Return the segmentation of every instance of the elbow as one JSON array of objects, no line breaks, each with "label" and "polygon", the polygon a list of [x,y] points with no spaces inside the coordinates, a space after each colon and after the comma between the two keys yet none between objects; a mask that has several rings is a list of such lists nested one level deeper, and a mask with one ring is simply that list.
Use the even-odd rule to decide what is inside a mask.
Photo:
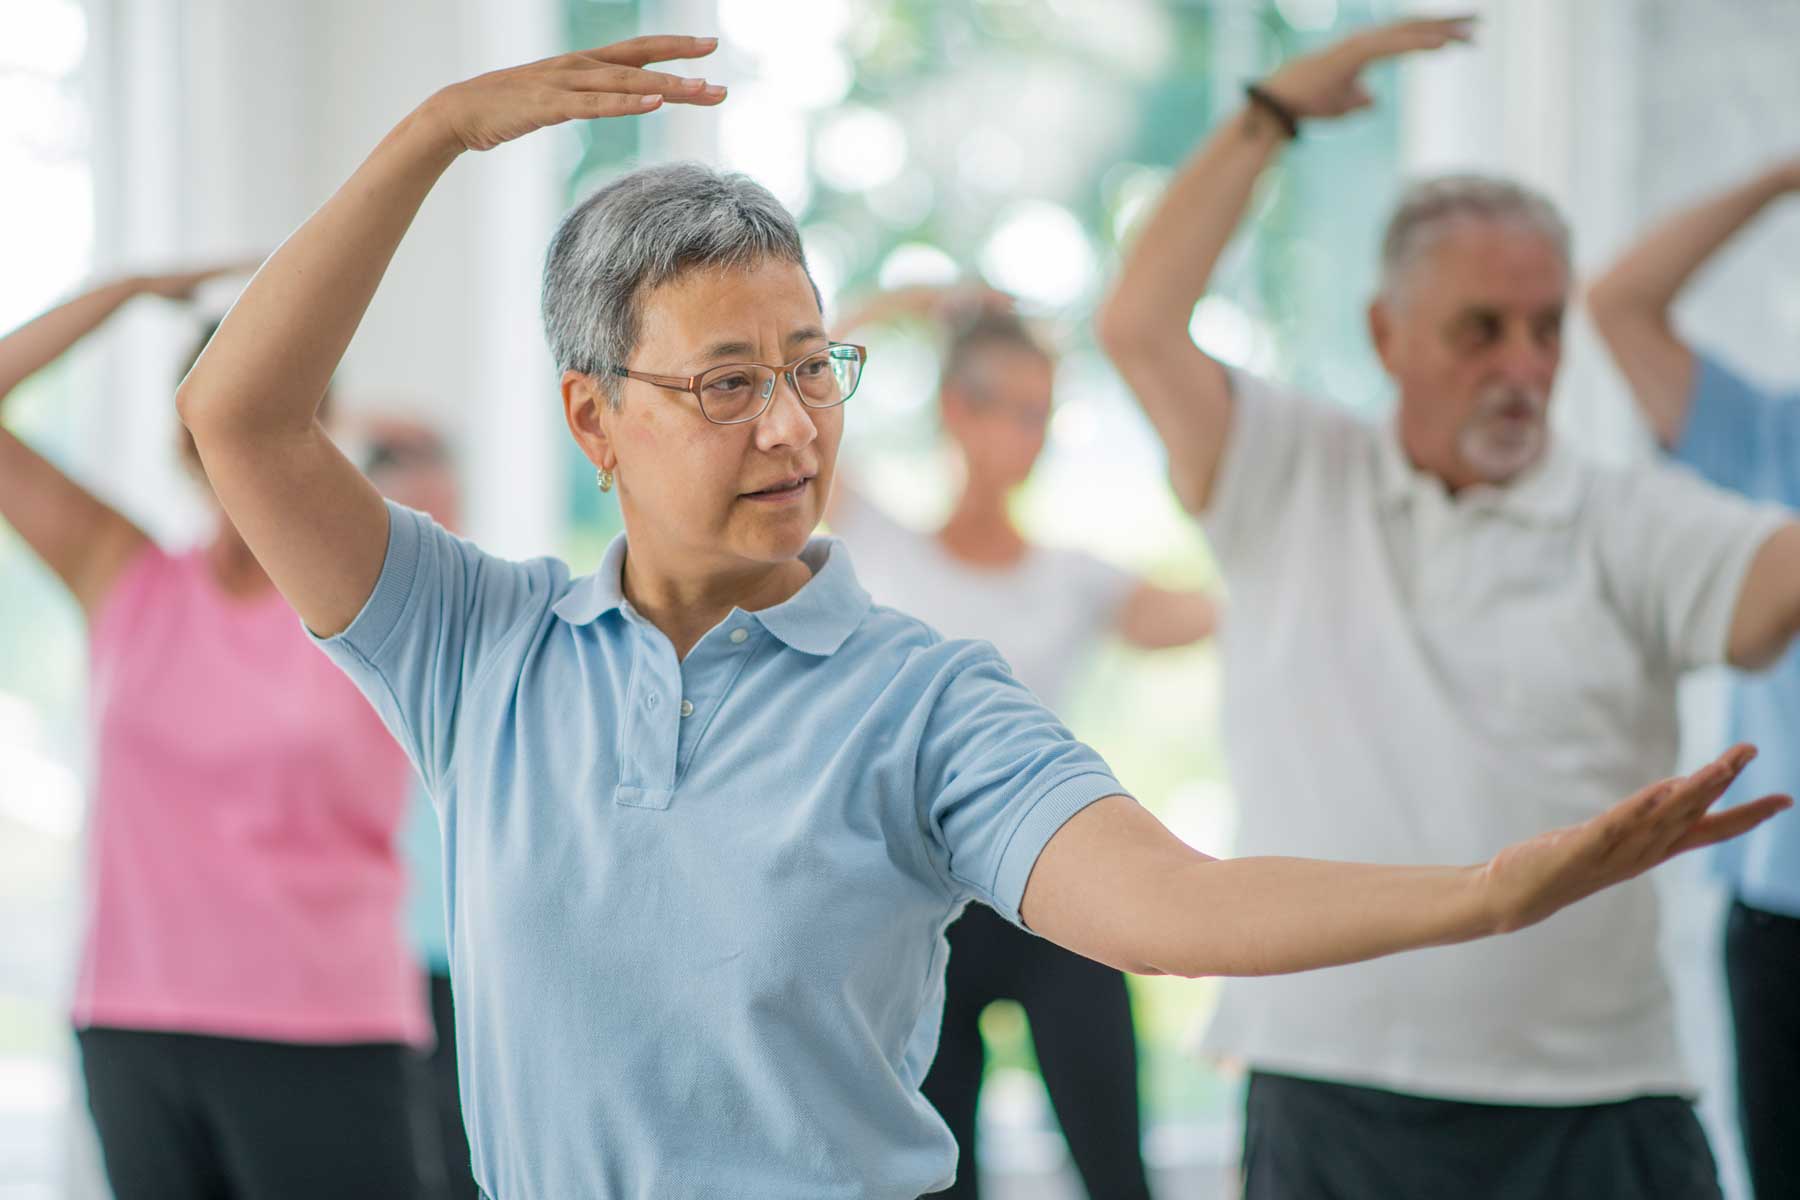
[{"label": "elbow", "polygon": [[1106,298],[1095,314],[1095,338],[1101,349],[1116,365],[1122,356],[1130,351],[1130,325],[1115,293]]},{"label": "elbow", "polygon": [[1663,314],[1635,294],[1629,283],[1618,278],[1615,272],[1609,272],[1591,283],[1584,293],[1585,306],[1590,320],[1601,339],[1611,347],[1617,346],[1620,333],[1635,320],[1647,323],[1662,323]]},{"label": "elbow", "polygon": [[199,449],[217,443],[223,433],[246,430],[247,413],[232,411],[227,394],[222,394],[217,386],[197,379],[197,372],[191,372],[176,389],[175,405],[178,418]]},{"label": "elbow", "polygon": [[178,386],[175,397],[177,415],[181,423],[190,433],[194,433],[199,420],[201,404],[197,391],[192,387],[191,376]]},{"label": "elbow", "polygon": [[1586,289],[1583,298],[1589,319],[1599,336],[1610,346],[1614,341],[1617,328],[1626,305],[1619,286],[1610,273],[1590,283]]},{"label": "elbow", "polygon": [[192,372],[176,387],[175,404],[178,418],[197,444],[203,441],[212,421],[214,406],[205,388],[197,385]]},{"label": "elbow", "polygon": [[1733,646],[1727,656],[1727,664],[1735,670],[1753,674],[1765,671],[1779,662],[1783,657],[1796,636],[1796,631],[1790,628],[1775,636],[1757,642]]},{"label": "elbow", "polygon": [[1145,357],[1156,344],[1158,333],[1154,321],[1131,307],[1119,291],[1115,291],[1102,304],[1095,316],[1095,334],[1097,343],[1110,360],[1122,371],[1129,371],[1131,365]]}]

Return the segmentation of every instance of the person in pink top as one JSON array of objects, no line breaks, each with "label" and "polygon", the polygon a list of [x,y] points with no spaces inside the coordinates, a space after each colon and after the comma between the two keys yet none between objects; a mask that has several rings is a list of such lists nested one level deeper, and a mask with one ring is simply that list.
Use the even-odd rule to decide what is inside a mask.
[{"label": "person in pink top", "polygon": [[[394,842],[407,810],[411,777],[407,761],[353,685],[315,647],[227,519],[202,547],[173,553],[0,427],[0,514],[73,594],[89,627],[93,786],[87,923],[73,1008],[90,1108],[117,1200],[235,1197],[410,1197],[418,1184],[409,1113],[410,1048],[430,1041],[422,978],[400,932],[405,880]],[[216,270],[117,280],[79,296],[0,339],[0,400],[138,295],[183,299]],[[204,483],[191,441],[182,433],[182,456]]]}]

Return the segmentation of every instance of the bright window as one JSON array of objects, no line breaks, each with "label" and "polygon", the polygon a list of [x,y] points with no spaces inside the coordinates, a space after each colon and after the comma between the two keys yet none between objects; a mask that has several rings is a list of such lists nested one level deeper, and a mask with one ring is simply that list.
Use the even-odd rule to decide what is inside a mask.
[{"label": "bright window", "polygon": [[[65,1003],[69,955],[77,940],[81,761],[81,626],[72,601],[4,523],[0,522],[0,789],[0,925],[8,932],[0,944],[0,1178],[26,1189],[8,1195],[48,1195],[67,1090],[64,1064],[69,1049]],[[0,221],[0,328],[11,328],[53,303],[86,273],[93,247],[93,199],[89,128],[81,74],[87,48],[87,24],[81,4],[68,0],[0,3]],[[4,423],[42,452],[64,459],[74,442],[71,370],[65,366],[41,373],[4,400]]]}]

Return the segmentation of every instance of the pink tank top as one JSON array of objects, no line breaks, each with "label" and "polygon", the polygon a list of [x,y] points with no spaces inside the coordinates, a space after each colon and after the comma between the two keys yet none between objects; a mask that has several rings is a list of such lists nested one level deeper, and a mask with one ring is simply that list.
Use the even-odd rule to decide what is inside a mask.
[{"label": "pink tank top", "polygon": [[421,978],[403,940],[400,918],[405,882],[394,839],[406,813],[412,770],[357,688],[308,639],[293,611],[274,591],[246,602],[223,593],[200,551],[174,556],[150,547],[129,564],[92,624],[90,640],[94,775],[90,841],[88,924],[74,1003],[75,1024],[312,1043],[429,1040]]}]

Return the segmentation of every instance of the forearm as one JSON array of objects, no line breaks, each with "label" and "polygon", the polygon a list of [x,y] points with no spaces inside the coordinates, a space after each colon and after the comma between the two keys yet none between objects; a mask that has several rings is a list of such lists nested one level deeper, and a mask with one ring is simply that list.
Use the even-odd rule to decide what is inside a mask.
[{"label": "forearm", "polygon": [[1277,974],[1358,961],[1401,951],[1468,940],[1511,927],[1501,915],[1521,908],[1502,900],[1486,868],[1386,866],[1285,857],[1214,860],[1177,840],[1156,818],[1126,796],[1099,801],[1071,818],[1042,851],[1027,884],[1020,911],[1029,928],[1067,948],[1129,972],[1188,976]]},{"label": "forearm", "polygon": [[0,402],[24,380],[55,361],[96,328],[140,291],[136,279],[126,278],[100,285],[39,316],[0,339]]},{"label": "forearm", "polygon": [[1285,134],[1269,115],[1256,108],[1244,108],[1225,122],[1184,166],[1164,192],[1129,253],[1100,314],[1101,338],[1114,347],[1129,345],[1136,338],[1178,334],[1184,337],[1193,307],[1207,291],[1215,267],[1247,212],[1257,181],[1285,140]]},{"label": "forearm", "polygon": [[1153,650],[1191,645],[1211,635],[1218,626],[1218,604],[1211,595],[1199,590],[1169,590],[1144,582],[1128,597],[1119,614],[1115,630],[1129,644],[1138,649]]},{"label": "forearm", "polygon": [[318,405],[395,252],[428,193],[462,149],[422,108],[401,122],[337,192],[266,262],[231,310],[179,392],[180,413],[204,452],[219,441],[308,431],[314,423]]},{"label": "forearm", "polygon": [[1590,296],[1595,319],[1604,325],[1608,319],[1633,313],[1666,322],[1668,309],[1696,271],[1726,243],[1784,191],[1787,185],[1780,171],[1769,171],[1670,217],[1652,229],[1594,283]]},{"label": "forearm", "polygon": [[1143,956],[1156,972],[1190,977],[1272,975],[1352,963],[1402,951],[1472,940],[1498,931],[1485,902],[1479,868],[1382,866],[1295,858],[1253,857],[1227,860],[1197,859],[1176,872],[1147,929]]}]

